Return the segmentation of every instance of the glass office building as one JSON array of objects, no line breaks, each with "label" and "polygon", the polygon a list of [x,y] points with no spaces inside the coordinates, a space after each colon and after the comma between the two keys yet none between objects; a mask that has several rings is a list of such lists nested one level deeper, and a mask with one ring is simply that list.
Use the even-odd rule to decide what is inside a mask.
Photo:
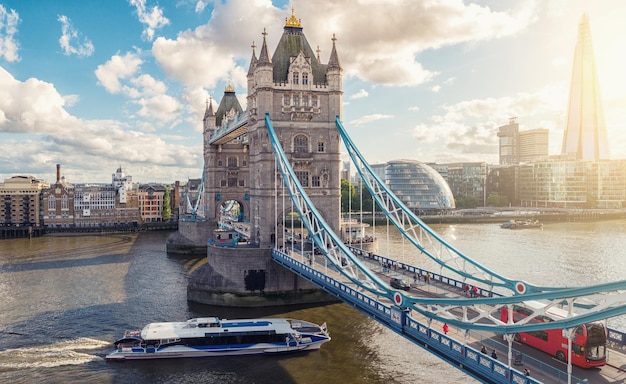
[{"label": "glass office building", "polygon": [[385,182],[394,194],[409,208],[417,214],[435,214],[445,210],[450,210],[455,208],[454,198],[448,184],[440,174],[431,167],[418,161],[408,160],[398,160],[388,162],[385,167]]}]

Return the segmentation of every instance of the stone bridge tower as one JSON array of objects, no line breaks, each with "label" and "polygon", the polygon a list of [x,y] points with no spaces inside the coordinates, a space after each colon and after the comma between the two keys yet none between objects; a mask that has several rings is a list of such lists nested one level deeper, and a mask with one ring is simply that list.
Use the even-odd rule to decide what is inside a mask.
[{"label": "stone bridge tower", "polygon": [[[314,53],[304,35],[301,23],[293,14],[285,23],[282,37],[271,58],[268,51],[265,31],[260,52],[257,59],[254,44],[248,75],[247,111],[243,111],[230,84],[226,89],[216,113],[211,103],[207,103],[204,121],[205,194],[204,201],[207,221],[196,223],[179,222],[180,237],[201,238],[204,232],[199,229],[215,228],[222,206],[230,201],[237,201],[242,211],[238,220],[249,223],[250,243],[233,246],[219,246],[215,243],[207,247],[207,263],[195,270],[190,278],[187,295],[189,300],[215,305],[234,306],[262,306],[327,302],[336,300],[305,280],[276,264],[272,259],[270,250],[285,232],[282,228],[276,229],[285,214],[291,212],[292,206],[288,193],[278,181],[275,159],[265,124],[265,113],[269,115],[285,152],[300,182],[317,208],[336,232],[340,231],[340,138],[335,125],[336,116],[341,117],[342,97],[342,71],[336,50],[334,36],[328,64],[321,64],[319,49]],[[214,233],[216,238],[225,232],[216,229]],[[210,234],[202,240],[206,246]]]},{"label": "stone bridge tower", "polygon": [[[340,231],[340,138],[335,125],[335,117],[342,114],[342,72],[335,45],[336,38],[332,37],[332,49],[327,65],[321,62],[319,48],[315,54],[304,35],[301,21],[294,16],[292,11],[291,17],[286,19],[282,36],[271,58],[267,47],[265,30],[258,59],[254,45],[248,73],[247,118],[247,133],[227,143],[216,145],[208,143],[211,133],[225,124],[233,124],[242,110],[232,87],[227,86],[217,112],[213,113],[212,105],[207,105],[204,121],[205,196],[207,217],[212,221],[218,218],[221,204],[230,200],[236,200],[243,209],[244,219],[250,223],[250,244],[263,248],[273,247],[276,235],[275,186],[275,161],[265,124],[265,114],[269,113],[273,126],[297,176],[317,208],[336,232]],[[289,213],[278,206],[279,215]]]},{"label": "stone bridge tower", "polygon": [[[287,19],[279,42],[270,60],[266,39],[267,33],[263,31],[263,41],[258,60],[253,53],[248,74],[248,95],[247,99],[249,124],[248,131],[250,167],[250,223],[252,242],[262,247],[272,246],[274,242],[275,215],[274,210],[275,195],[274,158],[265,124],[265,114],[268,113],[283,148],[300,182],[320,212],[338,234],[340,229],[340,138],[335,125],[335,117],[342,114],[342,71],[336,50],[334,35],[332,50],[327,64],[321,64],[319,49],[314,53],[303,32],[301,21],[294,16],[292,11],[291,17]],[[279,215],[287,213],[279,207]]]}]

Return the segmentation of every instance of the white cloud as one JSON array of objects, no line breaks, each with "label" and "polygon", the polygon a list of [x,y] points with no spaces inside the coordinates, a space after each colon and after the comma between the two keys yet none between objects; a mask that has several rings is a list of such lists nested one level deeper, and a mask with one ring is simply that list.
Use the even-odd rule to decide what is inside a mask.
[{"label": "white cloud", "polygon": [[73,27],[69,18],[62,14],[58,19],[62,26],[62,34],[59,39],[59,43],[65,55],[75,54],[82,57],[91,56],[94,51],[94,47],[91,41],[85,36],[82,43],[80,41],[80,33]]},{"label": "white cloud", "polygon": [[350,99],[356,99],[365,98],[369,96],[369,94],[365,89],[361,89],[356,93],[351,96]]},{"label": "white cloud", "polygon": [[19,61],[20,59],[18,52],[19,47],[17,42],[15,40],[15,35],[17,32],[17,26],[20,20],[19,15],[15,10],[11,9],[8,13],[1,3],[0,6],[0,57],[9,62]]},{"label": "white cloud", "polygon": [[207,4],[207,2],[200,0],[199,2],[198,0],[195,6],[195,12],[197,13],[201,13],[205,8]]},{"label": "white cloud", "polygon": [[435,93],[439,92],[441,90],[441,86],[439,85],[435,85],[431,87],[431,91]]},{"label": "white cloud", "polygon": [[393,117],[392,115],[377,114],[373,114],[371,115],[367,115],[357,119],[353,120],[348,124],[356,126],[367,124],[378,120],[394,118]]},{"label": "white cloud", "polygon": [[143,61],[135,54],[128,52],[124,56],[116,55],[112,56],[106,63],[98,66],[95,72],[100,84],[109,92],[115,94],[123,91],[123,87],[119,80],[124,79],[128,79],[138,71]]},{"label": "white cloud", "polygon": [[141,108],[138,112],[138,115],[149,118],[154,118],[165,122],[173,120],[177,118],[177,115],[181,107],[177,99],[173,97],[163,94],[150,97],[140,98],[133,102],[141,106]]},{"label": "white cloud", "polygon": [[409,107],[408,110],[411,111],[420,111],[420,108],[417,106],[411,106],[413,107]]},{"label": "white cloud", "polygon": [[[128,97],[133,104],[141,106],[136,115],[146,118],[152,119],[159,123],[173,122],[179,118],[178,114],[181,110],[180,102],[174,97],[167,95],[167,85],[149,74],[141,74],[142,60],[135,54],[128,52],[123,56],[115,55],[104,64],[98,66],[95,72],[100,84],[109,92],[113,94],[122,94]],[[150,125],[144,126],[151,131],[155,128]]]},{"label": "white cloud", "polygon": [[[171,175],[195,175],[202,166],[202,152],[201,143],[188,146],[179,143],[187,138],[143,133],[133,129],[129,124],[114,120],[84,120],[71,115],[64,108],[66,98],[60,95],[52,84],[31,78],[23,82],[16,79],[0,66],[0,87],[3,91],[3,96],[0,100],[0,133],[6,134],[3,138],[3,151],[0,155],[0,175],[20,174],[53,175],[56,163],[62,163],[66,174],[72,174],[71,182],[82,182],[106,179],[116,165],[131,163],[138,171],[131,173],[138,179],[171,181]],[[141,111],[149,114],[156,109],[164,109],[166,115],[176,109],[177,100],[168,100],[167,96],[158,95],[138,101],[143,103]],[[12,139],[11,135],[18,135],[32,133],[27,139]]]},{"label": "white cloud", "polygon": [[[187,86],[201,86],[214,89],[217,83],[229,78],[234,86],[246,87],[249,60],[252,54],[251,43],[257,41],[257,56],[260,51],[261,32],[267,25],[282,25],[285,12],[273,7],[270,0],[234,0],[223,3],[216,2],[209,22],[194,29],[181,32],[173,39],[159,37],[153,42],[152,53],[169,77],[180,80]],[[268,41],[268,46],[271,50],[275,43]],[[276,41],[280,36],[271,36]]]},{"label": "white cloud", "polygon": [[2,89],[2,97],[0,97],[0,109],[2,118],[0,120],[0,132],[17,133],[43,133],[49,130],[60,130],[69,134],[68,128],[62,124],[72,119],[64,109],[65,100],[56,90],[52,84],[37,79],[31,78],[23,82],[18,81],[8,72],[0,66],[0,89]]},{"label": "white cloud", "polygon": [[[446,162],[455,161],[489,161],[496,162],[498,149],[497,138],[498,127],[504,125],[512,117],[521,117],[518,122],[531,128],[552,127],[551,134],[560,135],[557,129],[562,129],[562,110],[565,102],[562,97],[554,97],[559,92],[553,87],[547,87],[535,93],[519,93],[512,97],[477,99],[464,101],[451,105],[442,106],[443,113],[431,116],[428,123],[417,124],[411,133],[419,143],[439,143],[435,146],[440,152],[436,155],[447,156]],[[559,143],[550,142],[552,146]],[[448,152],[440,150],[444,147]]]},{"label": "white cloud", "polygon": [[145,26],[142,37],[149,41],[153,40],[156,29],[162,28],[171,22],[163,15],[163,10],[157,6],[153,6],[151,9],[147,9],[146,4],[146,0],[129,0],[129,3],[137,8],[136,9],[139,21]]},{"label": "white cloud", "polygon": [[408,0],[378,1],[376,6],[361,0],[344,0],[339,7],[335,1],[320,2],[299,2],[295,8],[296,14],[307,15],[302,24],[311,45],[319,44],[326,57],[330,54],[332,33],[336,33],[338,54],[346,75],[386,85],[405,86],[415,86],[432,80],[438,73],[424,67],[419,61],[419,54],[429,49],[500,38],[514,34],[524,29],[533,21],[534,2],[527,2],[510,12],[496,12],[487,7],[454,0],[446,1]]}]

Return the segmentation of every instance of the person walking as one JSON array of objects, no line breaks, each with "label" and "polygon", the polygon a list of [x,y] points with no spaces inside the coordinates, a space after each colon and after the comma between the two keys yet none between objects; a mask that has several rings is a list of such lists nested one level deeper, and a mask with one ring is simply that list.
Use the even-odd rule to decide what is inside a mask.
[{"label": "person walking", "polygon": [[498,359],[497,354],[495,349],[493,349],[491,355],[491,357],[495,360],[497,360]]},{"label": "person walking", "polygon": [[444,333],[446,336],[449,330],[449,327],[447,323],[444,323],[443,328]]},{"label": "person walking", "polygon": [[483,345],[481,349],[481,353],[486,354],[487,354],[487,350],[485,346]]}]

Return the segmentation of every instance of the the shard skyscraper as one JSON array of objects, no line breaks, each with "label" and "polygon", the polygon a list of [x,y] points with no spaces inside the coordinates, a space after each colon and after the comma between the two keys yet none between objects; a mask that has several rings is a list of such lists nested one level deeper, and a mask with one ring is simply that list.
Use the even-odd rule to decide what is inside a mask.
[{"label": "the shard skyscraper", "polygon": [[580,160],[590,160],[609,159],[610,155],[603,110],[592,45],[591,36],[587,13],[582,16],[579,26],[578,39],[575,49],[566,128],[564,133],[562,151],[562,155],[573,155]]}]

